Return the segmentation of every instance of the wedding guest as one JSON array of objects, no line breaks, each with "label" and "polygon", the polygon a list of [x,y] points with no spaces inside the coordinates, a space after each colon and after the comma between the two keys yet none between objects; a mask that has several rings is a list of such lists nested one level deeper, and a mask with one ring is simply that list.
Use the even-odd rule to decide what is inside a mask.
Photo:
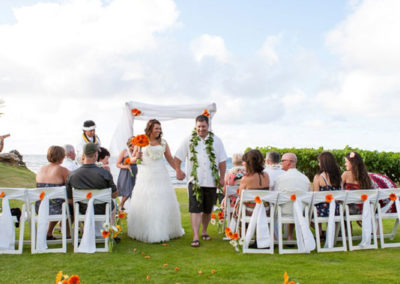
[{"label": "wedding guest", "polygon": [[[228,186],[232,186],[239,185],[240,181],[243,177],[245,173],[245,169],[243,165],[242,164],[242,154],[240,153],[236,153],[232,155],[232,162],[233,166],[227,173],[225,177],[224,193],[226,193],[226,187]],[[230,206],[234,208],[237,198],[237,194],[232,194],[234,195],[229,196],[230,200]],[[225,197],[221,203],[221,208],[225,208],[225,201],[226,203]]]},{"label": "wedding guest", "polygon": [[[328,152],[322,152],[318,157],[318,161],[320,170],[319,173],[314,176],[313,183],[313,191],[332,191],[341,190],[341,176],[339,167],[332,153]],[[329,204],[325,202],[316,205],[318,217],[329,217]],[[339,206],[340,205],[336,204],[335,214],[339,214]]]},{"label": "wedding guest", "polygon": [[83,132],[78,145],[76,148],[77,154],[77,159],[80,164],[82,162],[83,146],[88,143],[93,143],[99,146],[100,147],[101,146],[101,142],[99,138],[96,134],[96,126],[95,122],[91,120],[86,120],[88,121],[85,121],[82,128]]},{"label": "wedding guest", "polygon": [[[310,191],[310,182],[307,176],[306,176],[297,170],[297,156],[293,153],[286,153],[282,156],[281,165],[282,168],[285,172],[278,177],[275,182],[275,190],[280,192],[291,193],[297,191],[303,191],[305,192]],[[292,215],[293,211],[293,204],[286,204],[282,206],[282,215]],[[288,228],[288,240],[293,240],[293,233],[294,225],[289,223]]]},{"label": "wedding guest", "polygon": [[275,151],[271,151],[267,153],[265,161],[266,163],[266,167],[264,171],[268,173],[270,185],[270,190],[274,190],[275,188],[275,181],[279,175],[280,176],[283,172],[284,174],[284,170],[282,170],[280,163],[280,154]]},{"label": "wedding guest", "polygon": [[[36,186],[39,188],[54,187],[61,186],[65,185],[69,173],[68,169],[61,166],[65,156],[65,152],[63,147],[57,146],[51,146],[48,150],[47,155],[47,159],[49,164],[42,166],[39,170],[36,176]],[[49,211],[50,215],[61,214],[63,199],[52,199],[49,203]],[[50,222],[48,227],[47,236],[47,240],[54,240],[53,230],[57,222]],[[36,213],[39,210],[40,200],[36,204]]]},{"label": "wedding guest", "polygon": [[111,172],[111,170],[109,166],[109,163],[110,153],[107,149],[103,147],[99,147],[97,162],[96,164],[100,167],[104,168],[105,169],[110,172]]},{"label": "wedding guest", "polygon": [[[211,219],[211,215],[217,196],[217,183],[220,182],[220,186],[224,186],[226,163],[227,156],[221,139],[209,131],[209,118],[205,115],[201,115],[196,118],[195,130],[192,135],[186,138],[178,149],[175,156],[176,174],[178,180],[184,180],[185,174],[181,169],[181,162],[186,159],[186,173],[190,173],[188,188],[189,194],[189,207],[193,236],[192,247],[200,247],[199,237],[199,231],[201,223],[202,229],[201,238],[206,241],[211,239],[207,232],[208,225]],[[219,181],[214,178],[213,173],[213,168],[217,170],[219,174]],[[197,170],[192,174],[192,166],[198,166]],[[215,154],[212,156],[208,154],[207,147]],[[193,158],[199,162],[195,165],[193,162]]]},{"label": "wedding guest", "polygon": [[253,149],[243,155],[243,162],[245,167],[246,175],[241,179],[239,187],[239,197],[242,190],[251,189],[262,189],[269,190],[269,178],[268,174],[264,170],[264,159],[260,151],[256,149]]},{"label": "wedding guest", "polygon": [[69,144],[67,144],[63,146],[66,154],[65,158],[62,164],[60,165],[68,169],[70,172],[73,171],[79,167],[78,163],[75,161],[76,155],[75,150],[73,146]]},{"label": "wedding guest", "polygon": [[132,143],[132,139],[135,137],[133,136],[128,139],[127,143],[126,143],[130,153],[130,156],[127,149],[123,149],[117,158],[116,165],[120,170],[117,183],[118,193],[119,196],[122,196],[121,202],[119,206],[120,210],[125,210],[124,205],[127,200],[131,197],[133,189],[135,185],[137,170],[136,160],[138,153],[135,149],[134,145]]}]

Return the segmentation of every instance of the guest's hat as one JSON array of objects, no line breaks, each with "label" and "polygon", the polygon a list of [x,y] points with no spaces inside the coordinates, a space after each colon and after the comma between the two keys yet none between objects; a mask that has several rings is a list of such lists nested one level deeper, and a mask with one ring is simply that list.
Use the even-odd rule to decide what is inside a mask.
[{"label": "guest's hat", "polygon": [[86,155],[91,155],[97,152],[99,148],[97,144],[92,143],[88,143],[83,146],[83,153]]},{"label": "guest's hat", "polygon": [[94,121],[90,120],[86,120],[88,121],[85,121],[83,125],[83,129],[84,131],[88,131],[96,129],[96,125]]}]

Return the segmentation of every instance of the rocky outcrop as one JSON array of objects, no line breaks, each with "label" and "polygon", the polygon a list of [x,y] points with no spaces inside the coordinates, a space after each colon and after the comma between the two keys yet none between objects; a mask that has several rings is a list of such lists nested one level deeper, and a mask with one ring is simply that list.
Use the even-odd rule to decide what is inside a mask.
[{"label": "rocky outcrop", "polygon": [[13,150],[8,153],[0,153],[0,162],[5,164],[8,165],[15,166],[19,166],[26,167],[26,165],[24,161],[23,162],[23,157],[17,150]]}]

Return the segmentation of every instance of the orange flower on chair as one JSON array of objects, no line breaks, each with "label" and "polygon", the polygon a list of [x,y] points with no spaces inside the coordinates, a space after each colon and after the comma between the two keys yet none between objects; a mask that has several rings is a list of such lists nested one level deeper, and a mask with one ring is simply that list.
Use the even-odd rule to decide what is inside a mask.
[{"label": "orange flower on chair", "polygon": [[211,219],[216,219],[216,214],[214,213],[211,214]]},{"label": "orange flower on chair", "polygon": [[218,211],[218,219],[220,220],[224,218],[224,214],[221,210],[219,213]]},{"label": "orange flower on chair", "polygon": [[72,275],[69,279],[69,283],[72,284],[80,284],[80,277],[77,275]]},{"label": "orange flower on chair", "polygon": [[391,193],[389,197],[391,201],[396,201],[397,197],[395,193]]},{"label": "orange flower on chair", "polygon": [[45,192],[43,190],[40,194],[40,197],[39,195],[41,202],[43,200],[45,196]]},{"label": "orange flower on chair", "polygon": [[132,115],[134,116],[138,116],[142,113],[141,112],[139,109],[135,108],[131,110]]},{"label": "orange flower on chair", "polygon": [[292,202],[293,200],[293,202],[296,201],[297,197],[296,194],[292,194],[290,198]]},{"label": "orange flower on chair", "polygon": [[110,236],[110,232],[106,230],[102,230],[102,237],[105,238],[109,237]]},{"label": "orange flower on chair", "polygon": [[202,114],[203,115],[209,117],[210,117],[210,114],[208,110],[206,109],[205,109]]},{"label": "orange flower on chair", "polygon": [[361,197],[361,199],[364,203],[367,199],[368,201],[368,195],[366,194],[362,194]]},{"label": "orange flower on chair", "polygon": [[0,198],[3,198],[5,196],[5,192],[1,192],[0,194]]},{"label": "orange flower on chair", "polygon": [[329,203],[334,199],[332,194],[327,194],[325,197],[326,202]]},{"label": "orange flower on chair", "polygon": [[261,200],[259,196],[257,195],[254,200],[257,204],[261,204]]},{"label": "orange flower on chair", "polygon": [[88,192],[90,193],[87,193],[86,198],[88,199],[92,198],[92,192]]}]

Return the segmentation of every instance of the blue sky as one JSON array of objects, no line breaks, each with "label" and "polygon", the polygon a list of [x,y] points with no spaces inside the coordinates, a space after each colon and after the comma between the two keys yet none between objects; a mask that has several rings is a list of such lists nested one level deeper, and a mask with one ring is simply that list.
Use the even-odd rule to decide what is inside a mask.
[{"label": "blue sky", "polygon": [[[214,130],[226,142],[228,154],[241,151],[249,146],[308,147],[342,148],[347,145],[384,151],[400,151],[400,134],[394,130],[399,126],[400,90],[400,41],[398,37],[400,0],[274,1],[102,0],[66,0],[60,1],[6,0],[0,2],[0,99],[5,100],[4,114],[0,119],[0,133],[12,133],[6,144],[6,151],[16,148],[25,153],[45,153],[50,144],[77,143],[84,119],[94,119],[98,125],[98,132],[105,146],[109,145],[124,103],[130,101],[167,105],[216,102],[218,110],[213,122]],[[179,146],[183,128],[190,132],[193,121],[172,121],[164,124],[164,133],[173,151]],[[142,132],[140,123],[134,127],[136,132]],[[26,144],[26,136],[35,138]]]}]

